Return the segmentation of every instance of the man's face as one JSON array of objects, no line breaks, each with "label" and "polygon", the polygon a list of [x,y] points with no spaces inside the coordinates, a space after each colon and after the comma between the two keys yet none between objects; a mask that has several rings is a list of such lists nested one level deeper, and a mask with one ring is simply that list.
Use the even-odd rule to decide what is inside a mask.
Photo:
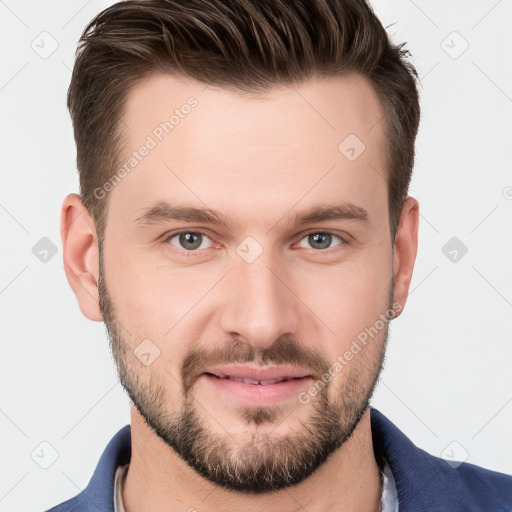
[{"label": "man's face", "polygon": [[[306,86],[273,89],[263,98],[252,98],[168,76],[153,76],[130,91],[124,119],[127,140],[120,167],[138,152],[110,194],[101,258],[101,309],[108,328],[122,383],[145,422],[196,471],[214,483],[239,491],[257,493],[280,489],[303,481],[348,439],[366,410],[383,362],[389,313],[393,306],[393,256],[389,227],[382,110],[375,93],[366,80],[357,76],[312,82]],[[277,376],[294,377],[282,382],[260,382],[248,369],[264,370],[279,366]],[[227,224],[195,217],[190,209],[176,216],[176,208],[205,209],[218,213]],[[219,377],[236,367],[254,380],[243,382]],[[338,207],[334,214],[304,217],[313,210]],[[177,108],[171,125],[164,125]]]}]

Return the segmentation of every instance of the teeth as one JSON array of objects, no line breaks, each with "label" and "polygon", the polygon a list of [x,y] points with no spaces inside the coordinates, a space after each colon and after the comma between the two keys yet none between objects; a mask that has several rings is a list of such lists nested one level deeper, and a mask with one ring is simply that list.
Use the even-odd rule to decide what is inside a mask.
[{"label": "teeth", "polygon": [[221,375],[220,374],[218,378],[225,378],[248,384],[257,385],[268,385],[277,383],[289,380],[291,380],[285,377],[265,380],[258,380],[247,378],[242,378],[231,376]]}]

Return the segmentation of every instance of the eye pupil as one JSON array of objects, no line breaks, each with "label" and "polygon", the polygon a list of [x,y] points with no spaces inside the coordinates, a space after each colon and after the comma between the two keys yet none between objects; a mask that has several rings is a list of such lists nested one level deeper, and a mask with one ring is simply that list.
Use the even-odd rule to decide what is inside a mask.
[{"label": "eye pupil", "polygon": [[[332,236],[328,233],[315,233],[310,235],[309,236],[309,240],[312,246],[319,249],[323,249],[328,248],[331,244],[332,240]],[[315,244],[319,244],[321,246],[315,246]]]},{"label": "eye pupil", "polygon": [[183,247],[188,250],[193,250],[198,248],[201,244],[202,235],[199,233],[181,233],[179,236],[179,241],[182,246]]}]

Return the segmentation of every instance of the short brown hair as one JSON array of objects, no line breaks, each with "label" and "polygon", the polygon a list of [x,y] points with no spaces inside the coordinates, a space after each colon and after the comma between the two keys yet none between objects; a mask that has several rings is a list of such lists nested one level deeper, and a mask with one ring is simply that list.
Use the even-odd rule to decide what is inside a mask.
[{"label": "short brown hair", "polygon": [[139,81],[154,73],[173,73],[243,93],[262,93],[275,86],[297,84],[313,78],[340,76],[355,72],[367,78],[375,89],[384,109],[388,175],[388,203],[391,236],[394,241],[402,208],[407,195],[414,161],[414,147],[420,116],[416,69],[406,59],[408,51],[390,41],[385,30],[366,0],[128,0],[115,4],[101,12],[85,29],[80,39],[68,94],[68,105],[73,123],[82,200],[94,219],[99,235],[103,235],[108,197],[99,200],[93,192],[114,174],[119,163],[122,142],[121,127],[124,104],[128,92]]}]

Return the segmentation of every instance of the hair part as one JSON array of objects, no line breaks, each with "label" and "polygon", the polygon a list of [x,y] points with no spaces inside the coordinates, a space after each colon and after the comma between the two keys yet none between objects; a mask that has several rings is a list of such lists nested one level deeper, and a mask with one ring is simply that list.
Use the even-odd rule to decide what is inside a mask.
[{"label": "hair part", "polygon": [[243,94],[258,95],[280,86],[298,85],[314,79],[343,76],[355,73],[367,78],[374,88],[385,112],[384,129],[387,150],[384,156],[388,180],[388,206],[392,243],[398,229],[400,215],[408,192],[414,161],[414,147],[420,116],[416,69],[406,60],[409,53],[402,45],[394,45],[366,0],[186,0],[127,0],[113,5],[96,16],[85,29],[79,41],[67,101],[73,124],[82,201],[94,219],[99,236],[103,237],[109,194],[99,200],[94,191],[114,175],[119,165],[124,142],[122,126],[126,97],[135,85],[152,74],[161,73],[175,74]]}]

